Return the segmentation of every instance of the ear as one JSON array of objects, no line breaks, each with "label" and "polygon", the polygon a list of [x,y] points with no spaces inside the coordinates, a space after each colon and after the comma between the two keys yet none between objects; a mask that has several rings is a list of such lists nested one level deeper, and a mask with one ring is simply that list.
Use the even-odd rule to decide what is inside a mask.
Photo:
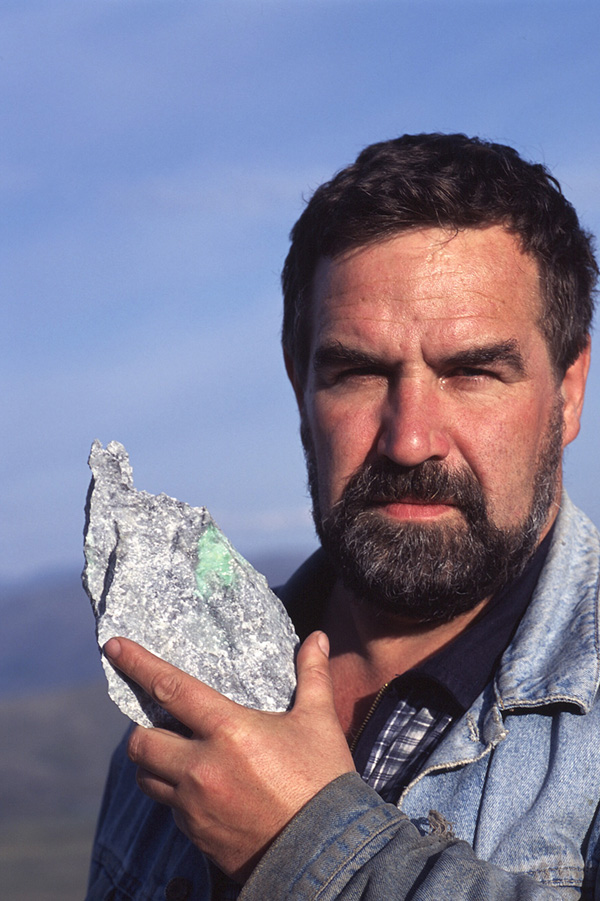
[{"label": "ear", "polygon": [[561,391],[564,401],[563,419],[564,423],[563,438],[563,447],[573,441],[579,432],[587,377],[590,365],[591,343],[589,337],[586,346],[579,356],[569,368],[565,374],[561,387]]},{"label": "ear", "polygon": [[293,388],[300,414],[302,415],[304,407],[304,387],[292,358],[288,352],[284,349],[283,353],[285,366],[287,374]]}]

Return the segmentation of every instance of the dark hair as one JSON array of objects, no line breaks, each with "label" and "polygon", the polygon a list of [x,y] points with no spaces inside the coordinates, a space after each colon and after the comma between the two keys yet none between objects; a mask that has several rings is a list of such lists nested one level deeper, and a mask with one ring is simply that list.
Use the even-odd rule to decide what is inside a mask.
[{"label": "dark hair", "polygon": [[500,224],[519,237],[522,248],[538,261],[545,307],[540,323],[555,369],[561,377],[585,347],[590,332],[598,267],[593,254],[593,237],[580,226],[575,210],[563,195],[559,183],[542,164],[526,163],[513,148],[458,134],[419,134],[374,144],[362,151],[356,161],[317,189],[291,231],[291,245],[282,273],[284,299],[283,346],[293,359],[300,377],[305,379],[310,343],[310,308],[312,283],[317,261],[405,230],[428,226],[458,229]]}]

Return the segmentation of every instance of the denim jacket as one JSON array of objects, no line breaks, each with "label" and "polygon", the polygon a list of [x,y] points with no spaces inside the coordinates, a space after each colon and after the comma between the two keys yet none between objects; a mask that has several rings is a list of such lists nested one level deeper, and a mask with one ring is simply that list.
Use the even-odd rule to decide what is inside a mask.
[{"label": "denim jacket", "polygon": [[[404,792],[397,807],[383,802],[356,774],[346,774],[325,788],[294,817],[259,863],[242,892],[239,901],[269,901],[291,898],[301,901],[387,901],[391,899],[418,901],[519,901],[582,898],[600,900],[598,864],[600,853],[600,704],[596,703],[600,674],[598,599],[600,580],[600,536],[591,522],[564,497],[549,554],[529,607],[501,661],[494,680],[436,748],[425,767]],[[169,812],[137,791],[133,765],[127,760],[123,743],[114,755],[94,849],[88,901],[210,899],[210,871],[203,857],[175,827]]]}]

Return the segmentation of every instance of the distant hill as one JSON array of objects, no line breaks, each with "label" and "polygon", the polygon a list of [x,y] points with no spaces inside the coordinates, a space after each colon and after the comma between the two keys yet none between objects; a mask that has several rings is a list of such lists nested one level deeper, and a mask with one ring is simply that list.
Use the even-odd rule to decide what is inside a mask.
[{"label": "distant hill", "polygon": [[[108,698],[95,635],[93,613],[77,572],[57,573],[0,589],[0,736],[0,821],[17,814],[62,815],[81,814],[96,809],[99,791],[104,779],[109,753],[128,722]],[[288,554],[255,560],[254,564],[274,585],[283,582],[300,562],[299,555]]]},{"label": "distant hill", "polygon": [[[0,632],[0,698],[34,690],[76,686],[99,679],[102,671],[94,633],[94,620],[89,601],[81,585],[80,575],[76,570],[49,574],[15,584],[0,584],[0,614],[2,625]],[[287,553],[261,557],[252,561],[254,566],[265,575],[271,585],[281,584],[303,560],[300,554]]]},{"label": "distant hill", "polygon": [[98,681],[79,687],[24,694],[12,699],[0,699],[0,733],[3,737],[0,746],[0,823],[10,817],[20,819],[31,816],[52,817],[92,817],[96,815],[110,755],[129,721],[109,699],[103,681]]},{"label": "distant hill", "polygon": [[[95,639],[93,615],[78,572],[62,572],[0,587],[0,800],[0,859],[2,867],[2,896],[15,901],[79,901],[83,898],[95,821],[111,753],[129,722],[109,699]],[[275,585],[282,583],[301,561],[301,555],[285,554],[251,561]]]},{"label": "distant hill", "polygon": [[2,872],[2,897],[15,901],[80,901],[84,895],[94,830],[111,753],[128,722],[109,699],[102,680],[84,686],[23,693],[13,698],[0,698],[0,866]]}]

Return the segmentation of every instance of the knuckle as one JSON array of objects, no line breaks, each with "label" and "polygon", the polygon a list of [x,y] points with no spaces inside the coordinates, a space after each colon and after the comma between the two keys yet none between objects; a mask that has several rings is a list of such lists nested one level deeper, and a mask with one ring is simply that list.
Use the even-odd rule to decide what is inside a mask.
[{"label": "knuckle", "polygon": [[333,684],[331,676],[329,671],[324,670],[320,667],[314,669],[314,678],[320,682],[325,688],[332,689]]},{"label": "knuckle", "polygon": [[138,768],[136,775],[136,782],[138,786],[144,793],[149,794],[152,788],[152,784],[149,778],[148,772],[143,769]]},{"label": "knuckle", "polygon": [[155,700],[162,705],[166,705],[177,700],[181,690],[181,681],[177,675],[173,673],[161,673],[154,677],[150,685],[150,693]]},{"label": "knuckle", "polygon": [[256,739],[258,734],[257,730],[248,723],[245,718],[240,719],[224,716],[215,724],[213,733],[220,745],[230,753],[235,753],[236,749],[242,749],[246,748]]},{"label": "knuckle", "polygon": [[135,763],[138,761],[142,754],[141,745],[144,734],[140,734],[140,728],[138,727],[133,731],[128,740],[127,749],[127,753],[130,760]]},{"label": "knuckle", "polygon": [[328,669],[324,669],[319,663],[311,663],[306,666],[303,674],[305,678],[305,682],[312,685],[313,689],[332,690],[332,680]]}]

